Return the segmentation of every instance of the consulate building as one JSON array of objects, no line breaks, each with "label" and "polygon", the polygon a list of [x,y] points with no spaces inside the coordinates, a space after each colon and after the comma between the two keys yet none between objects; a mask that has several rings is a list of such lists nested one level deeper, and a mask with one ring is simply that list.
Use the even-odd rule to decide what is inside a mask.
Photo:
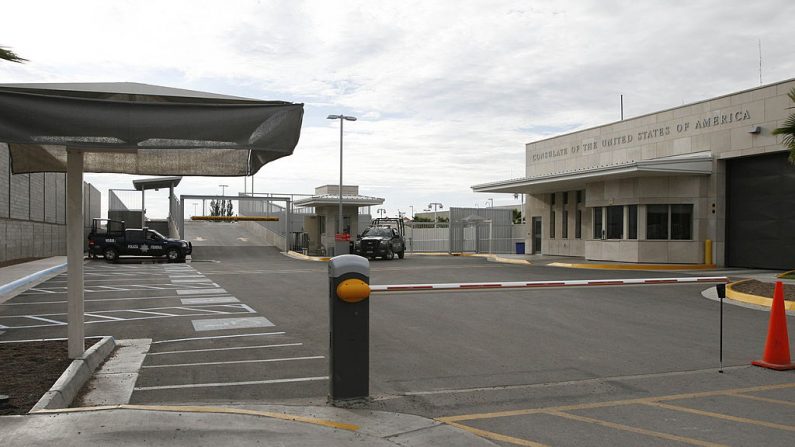
[{"label": "consulate building", "polygon": [[771,134],[795,110],[787,94],[795,87],[795,78],[695,103],[526,144],[526,174],[524,178],[497,181],[473,186],[474,192],[519,193],[527,195],[524,213],[528,222],[526,244],[529,252],[553,255],[576,256],[591,260],[650,263],[716,264],[722,266],[781,269],[795,269],[795,166],[787,161],[788,153],[780,137]]}]

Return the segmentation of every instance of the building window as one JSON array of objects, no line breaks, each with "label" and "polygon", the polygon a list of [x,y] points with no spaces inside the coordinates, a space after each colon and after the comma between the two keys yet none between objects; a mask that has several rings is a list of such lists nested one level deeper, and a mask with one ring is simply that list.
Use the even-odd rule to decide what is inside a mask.
[{"label": "building window", "polygon": [[579,190],[577,191],[576,192],[576,203],[578,203],[578,204],[583,202],[584,195],[584,191],[583,190]]},{"label": "building window", "polygon": [[637,239],[637,213],[638,205],[630,205],[627,207],[628,213],[628,239]]},{"label": "building window", "polygon": [[622,239],[623,235],[623,206],[609,206],[607,209],[607,239]]},{"label": "building window", "polygon": [[562,212],[562,238],[565,238],[564,239],[568,238],[568,211],[565,207]]},{"label": "building window", "polygon": [[654,240],[664,240],[668,239],[668,217],[669,205],[647,205],[647,239]]},{"label": "building window", "polygon": [[602,225],[602,207],[595,207],[593,214],[593,230],[594,228],[593,237],[595,239],[601,239],[603,230]]},{"label": "building window", "polygon": [[555,211],[551,209],[550,214],[550,223],[549,221],[550,229],[550,238],[553,239],[555,238]]},{"label": "building window", "polygon": [[581,236],[582,214],[582,210],[578,209],[577,208],[575,215],[575,238],[580,240]]},{"label": "building window", "polygon": [[688,240],[692,239],[692,228],[693,206],[692,204],[678,204],[670,206],[671,224],[671,239],[676,240]]},{"label": "building window", "polygon": [[554,207],[556,203],[555,201],[556,197],[555,198],[556,194],[555,193],[551,193],[550,196],[550,204],[553,208]]},{"label": "building window", "polygon": [[562,193],[563,197],[563,204],[564,206],[568,204],[568,192],[564,192]]}]

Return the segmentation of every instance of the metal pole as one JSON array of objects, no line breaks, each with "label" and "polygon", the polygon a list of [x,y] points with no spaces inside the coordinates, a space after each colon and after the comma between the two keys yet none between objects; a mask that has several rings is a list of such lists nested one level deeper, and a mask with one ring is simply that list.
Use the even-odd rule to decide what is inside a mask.
[{"label": "metal pole", "polygon": [[339,222],[338,233],[343,234],[343,207],[342,203],[343,175],[343,126],[344,118],[341,114],[340,119],[340,168],[339,191]]},{"label": "metal pole", "polygon": [[145,188],[142,187],[142,200],[141,221],[141,228],[145,228]]},{"label": "metal pole", "polygon": [[726,295],[726,284],[716,284],[716,290],[720,303],[720,322],[719,349],[719,356],[720,366],[719,373],[723,373],[723,307],[724,299]]},{"label": "metal pole", "polygon": [[83,186],[83,152],[68,150],[67,155],[67,207],[66,211],[67,223],[67,264],[68,326],[67,330],[68,338],[68,355],[70,359],[77,359],[83,355],[85,334],[84,323],[84,293],[83,270]]}]

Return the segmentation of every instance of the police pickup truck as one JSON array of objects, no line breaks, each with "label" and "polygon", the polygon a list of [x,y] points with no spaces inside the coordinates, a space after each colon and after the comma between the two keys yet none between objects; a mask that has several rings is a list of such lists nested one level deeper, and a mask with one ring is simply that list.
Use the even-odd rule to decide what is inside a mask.
[{"label": "police pickup truck", "polygon": [[92,228],[88,238],[89,252],[90,257],[101,255],[109,262],[116,262],[120,256],[147,256],[156,257],[165,256],[169,262],[184,262],[186,256],[192,252],[192,244],[186,241],[167,238],[155,231],[148,228],[138,229],[126,229],[124,222],[101,219],[93,219]]},{"label": "police pickup truck", "polygon": [[379,218],[373,220],[370,225],[357,239],[353,244],[353,253],[363,257],[372,259],[380,257],[386,260],[392,260],[396,256],[400,259],[404,259],[406,247],[404,235],[405,231],[402,219],[388,218]]}]

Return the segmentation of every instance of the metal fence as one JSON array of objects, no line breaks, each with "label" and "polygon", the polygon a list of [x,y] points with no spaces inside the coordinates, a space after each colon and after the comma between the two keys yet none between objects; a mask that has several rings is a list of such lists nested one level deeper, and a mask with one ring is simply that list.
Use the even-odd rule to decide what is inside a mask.
[{"label": "metal fence", "polygon": [[[481,253],[516,253],[516,242],[523,242],[524,224],[513,224],[513,215],[511,209],[488,208],[450,208],[450,223],[424,223],[416,222],[409,224],[406,230],[407,245],[410,252]],[[517,230],[518,225],[523,228]]]}]

